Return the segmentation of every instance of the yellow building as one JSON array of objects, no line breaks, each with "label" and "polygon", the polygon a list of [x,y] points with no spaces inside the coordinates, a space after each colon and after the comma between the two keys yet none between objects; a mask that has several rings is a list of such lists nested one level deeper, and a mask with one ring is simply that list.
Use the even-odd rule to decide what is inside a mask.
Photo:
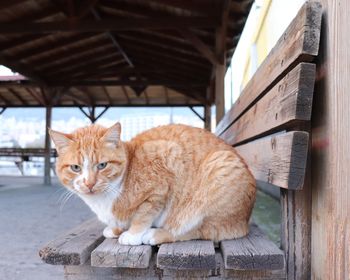
[{"label": "yellow building", "polygon": [[229,110],[243,89],[270,51],[294,17],[304,2],[306,0],[255,0],[250,13],[244,30],[231,62],[232,67],[229,67],[225,79],[225,109]]}]

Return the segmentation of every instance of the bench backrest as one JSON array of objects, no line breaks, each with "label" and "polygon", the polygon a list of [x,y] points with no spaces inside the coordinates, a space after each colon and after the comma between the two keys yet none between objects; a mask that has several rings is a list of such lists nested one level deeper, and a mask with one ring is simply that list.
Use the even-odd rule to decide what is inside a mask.
[{"label": "bench backrest", "polygon": [[235,147],[247,163],[258,182],[265,182],[281,188],[282,228],[281,242],[286,255],[288,279],[307,279],[310,273],[310,191],[308,187],[308,159],[310,140],[309,125],[311,118],[313,95],[316,72],[315,58],[318,54],[320,36],[322,9],[318,2],[306,2],[249,82],[232,108],[223,118],[218,125],[216,131],[217,135]]}]

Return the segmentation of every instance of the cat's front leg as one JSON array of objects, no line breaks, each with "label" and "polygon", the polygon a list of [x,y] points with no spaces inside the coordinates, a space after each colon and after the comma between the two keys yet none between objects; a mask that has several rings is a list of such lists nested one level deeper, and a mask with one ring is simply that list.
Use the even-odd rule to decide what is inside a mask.
[{"label": "cat's front leg", "polygon": [[122,234],[124,230],[118,227],[114,227],[108,226],[103,230],[103,236],[106,238],[117,238]]},{"label": "cat's front leg", "polygon": [[159,214],[163,206],[159,201],[150,200],[143,203],[138,209],[134,215],[131,221],[130,228],[126,231],[121,234],[118,240],[120,244],[127,245],[142,245],[142,238],[145,233],[151,228],[153,222]]}]

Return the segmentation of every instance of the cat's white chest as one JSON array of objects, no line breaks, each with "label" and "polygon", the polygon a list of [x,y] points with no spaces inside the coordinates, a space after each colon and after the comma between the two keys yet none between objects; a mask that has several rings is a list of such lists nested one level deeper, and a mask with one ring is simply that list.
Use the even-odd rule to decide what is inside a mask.
[{"label": "cat's white chest", "polygon": [[117,221],[112,212],[113,204],[116,198],[110,195],[100,194],[102,195],[97,195],[89,197],[81,197],[90,208],[97,216],[99,220],[107,225],[112,226],[117,226]]}]

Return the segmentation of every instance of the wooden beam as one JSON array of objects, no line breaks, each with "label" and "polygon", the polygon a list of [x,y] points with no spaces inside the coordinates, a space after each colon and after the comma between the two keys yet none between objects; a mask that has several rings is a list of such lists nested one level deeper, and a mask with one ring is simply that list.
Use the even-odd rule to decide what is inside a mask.
[{"label": "wooden beam", "polygon": [[143,91],[146,103],[146,105],[149,105],[149,99],[146,89],[146,87]]},{"label": "wooden beam", "polygon": [[47,95],[46,92],[47,92],[47,88],[43,87],[40,87],[39,90],[41,91],[39,91],[42,97],[42,98],[44,101],[45,106],[51,105],[50,104],[50,100]]},{"label": "wooden beam", "polygon": [[163,86],[165,99],[166,104],[169,104],[169,101],[168,88],[164,86],[164,88]]},{"label": "wooden beam", "polygon": [[38,70],[48,72],[51,76],[57,73],[62,73],[71,69],[80,69],[82,65],[84,69],[90,69],[85,66],[91,63],[95,63],[99,61],[107,61],[111,62],[115,59],[121,60],[122,58],[120,54],[111,53],[114,47],[107,43],[107,45],[102,46],[95,49],[88,50],[85,52],[80,53],[73,57],[68,57],[57,62],[48,60],[48,64],[38,66]]},{"label": "wooden beam", "polygon": [[90,106],[93,107],[95,106],[95,101],[92,94],[89,90],[88,87],[82,87],[84,88],[79,87],[75,87],[75,89],[81,93],[82,95],[86,96]]},{"label": "wooden beam", "polygon": [[[72,35],[65,38],[60,38],[58,41],[50,42],[49,49],[47,44],[42,44],[39,46],[25,48],[23,51],[16,52],[18,53],[10,58],[16,61],[24,59],[28,59],[31,63],[35,63],[39,65],[44,64],[47,60],[47,56],[52,52],[56,52],[51,56],[53,60],[59,59],[61,57],[65,57],[69,54],[76,51],[78,54],[83,50],[80,48],[89,47],[90,44],[84,44],[84,47],[78,47],[74,47],[75,44],[81,43],[85,40],[101,38],[102,40],[101,34],[91,33],[81,33]],[[68,52],[66,48],[70,48]],[[42,53],[44,57],[41,56]],[[1,50],[1,44],[0,47]]]},{"label": "wooden beam", "polygon": [[218,8],[216,4],[215,6],[215,2],[220,2],[218,1],[214,1],[214,6],[212,1],[193,1],[173,0],[165,0],[167,1],[161,0],[152,0],[152,1],[162,5],[183,9],[193,12],[201,13],[205,15],[213,13],[217,13]]},{"label": "wooden beam", "polygon": [[[91,120],[91,116],[90,111],[89,113],[85,112],[84,107],[80,106],[78,106],[78,108],[85,116]],[[89,110],[89,108],[87,109]]]},{"label": "wooden beam", "polygon": [[194,106],[189,106],[189,107],[194,114],[203,121],[205,121],[205,117],[201,116],[193,107]]},{"label": "wooden beam", "polygon": [[185,38],[189,41],[190,41],[193,46],[207,59],[214,65],[219,64],[219,61],[212,49],[204,43],[195,33],[190,30],[186,29],[178,29],[179,33]]},{"label": "wooden beam", "polygon": [[192,28],[196,27],[201,28],[215,27],[217,23],[215,18],[205,17],[183,17],[180,22],[178,17],[173,18],[168,16],[167,18],[151,19],[110,19],[97,21],[89,21],[85,20],[75,21],[70,20],[64,21],[36,22],[22,22],[0,23],[0,34],[25,34],[65,32],[104,32],[113,30],[116,31],[146,29],[160,29],[160,30],[184,28]]},{"label": "wooden beam", "polygon": [[[144,103],[140,104],[142,103],[137,104],[137,103],[128,104],[124,102],[115,103],[111,105],[105,101],[101,101],[98,105],[99,107],[122,108],[141,107],[145,107]],[[89,106],[85,104],[80,100],[75,102],[73,98],[72,97],[71,103],[58,104],[53,107],[58,108],[76,108],[79,106]],[[152,108],[159,107],[169,107],[169,104],[165,104],[164,102],[159,101],[155,101],[146,106]],[[170,107],[188,107],[188,105],[185,100],[180,102],[175,102],[171,103]],[[34,104],[30,104],[25,107],[28,108],[44,108],[45,106]],[[193,104],[191,102],[191,105],[199,106],[203,106],[203,104],[205,104],[194,97],[192,99],[197,101],[197,103]],[[20,105],[12,104],[8,106],[6,105],[7,108],[23,108],[23,105]],[[186,97],[188,97],[187,94]]]},{"label": "wooden beam", "polygon": [[79,1],[80,4],[78,8],[77,9],[77,13],[76,17],[80,19],[84,17],[89,14],[90,10],[94,8],[94,7],[97,3],[100,0],[86,0],[86,1],[81,3],[81,1]]},{"label": "wooden beam", "polygon": [[107,105],[95,118],[95,121],[97,121],[109,108]]},{"label": "wooden beam", "polygon": [[197,58],[195,59],[191,56],[189,56],[185,54],[180,54],[176,52],[169,50],[166,52],[162,52],[155,50],[157,49],[149,48],[144,48],[135,44],[123,44],[128,46],[129,53],[132,53],[134,57],[135,55],[139,57],[140,57],[140,53],[143,57],[151,55],[153,59],[157,57],[161,59],[165,59],[169,61],[174,61],[175,63],[179,63],[186,64],[190,66],[200,67],[205,69],[209,69],[211,67],[210,66],[205,59]]},{"label": "wooden beam", "polygon": [[227,25],[229,13],[229,7],[231,3],[231,0],[225,0],[223,2],[221,22],[221,26],[217,28],[216,33],[216,47],[215,45],[216,51],[216,55],[220,63],[215,66],[215,94],[216,116],[216,123],[218,124],[225,114],[225,85],[224,81],[226,70],[226,41]]},{"label": "wooden beam", "polygon": [[[207,130],[211,131],[211,105],[209,101],[208,103],[204,105],[204,126]],[[210,94],[211,96],[210,87],[208,87],[206,93],[206,99],[209,100],[210,100]]]},{"label": "wooden beam", "polygon": [[8,88],[8,91],[12,93],[23,105],[28,105],[28,102],[22,98],[18,92],[14,89],[10,88]]},{"label": "wooden beam", "polygon": [[44,174],[44,184],[47,185],[51,185],[51,177],[50,173],[51,169],[51,140],[49,134],[49,128],[51,127],[52,115],[52,108],[50,105],[46,107],[46,114],[45,133],[45,155]]},{"label": "wooden beam", "polygon": [[125,87],[126,86],[121,86],[123,92],[128,104],[131,104],[131,101],[127,91]]},{"label": "wooden beam", "polygon": [[208,104],[206,104],[204,108],[204,123],[205,123],[204,125],[205,129],[209,130],[210,132],[211,130],[211,106]]},{"label": "wooden beam", "polygon": [[9,1],[4,1],[0,2],[0,8],[1,10],[6,9],[8,9],[12,7],[22,3],[27,1],[25,0],[13,0]]},{"label": "wooden beam", "polygon": [[102,89],[104,93],[104,94],[106,97],[109,103],[112,104],[112,100],[110,95],[106,87],[103,86]]},{"label": "wooden beam", "polygon": [[215,96],[216,116],[216,123],[218,124],[225,114],[225,102],[224,98],[225,90],[225,85],[224,80],[226,69],[226,65],[224,64],[217,64],[215,67]]},{"label": "wooden beam", "polygon": [[11,100],[9,100],[1,94],[1,91],[0,94],[0,99],[5,105],[6,106],[12,105],[12,102],[9,101]]},{"label": "wooden beam", "polygon": [[[115,35],[113,34],[109,31],[106,32],[106,33],[108,37],[109,37],[113,44],[121,55],[122,55],[129,66],[134,67],[134,65],[130,58],[126,53],[125,51],[118,42]],[[96,9],[92,8],[91,7],[91,11],[93,15],[97,21],[101,21],[102,19],[99,13]]]},{"label": "wooden beam", "polygon": [[[95,57],[92,55],[85,57],[88,58],[84,61],[82,57],[76,59],[72,59],[72,61],[81,61],[76,63],[73,65],[69,64],[69,60],[64,68],[61,64],[60,68],[50,67],[51,70],[44,70],[48,72],[47,76],[52,80],[56,80],[58,75],[60,77],[64,77],[70,78],[71,74],[79,72],[83,72],[92,68],[97,68],[108,65],[117,65],[124,66],[125,64],[124,59],[114,53],[107,52],[106,54]],[[66,80],[68,79],[63,79]]]},{"label": "wooden beam", "polygon": [[44,106],[46,105],[45,101],[41,95],[37,92],[36,91],[35,89],[29,88],[24,87],[29,94],[40,104]]},{"label": "wooden beam", "polygon": [[0,111],[0,115],[2,115],[5,111],[7,108],[8,107],[2,107]]},{"label": "wooden beam", "polygon": [[57,80],[50,83],[51,86],[65,86],[69,87],[78,86],[118,86],[142,87],[155,85],[162,85],[170,87],[174,86],[177,87],[186,87],[193,88],[200,87],[204,87],[207,85],[204,83],[192,83],[188,82],[184,83],[173,81],[175,82],[168,82],[161,79],[157,80],[146,80],[148,81],[140,80],[125,80],[121,79],[119,80],[103,80],[69,81],[61,81]]}]

